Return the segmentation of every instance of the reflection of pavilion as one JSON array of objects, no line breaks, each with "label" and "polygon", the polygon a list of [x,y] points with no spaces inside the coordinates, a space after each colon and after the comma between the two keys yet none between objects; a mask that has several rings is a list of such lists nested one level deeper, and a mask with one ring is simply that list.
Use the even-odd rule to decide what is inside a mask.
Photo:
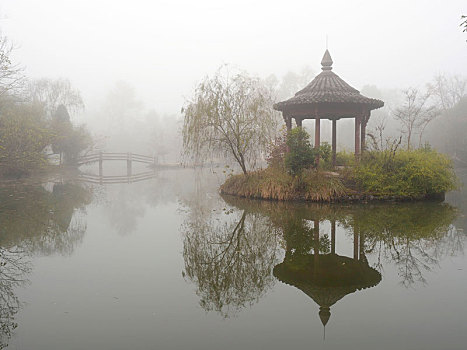
[{"label": "reflection of pavilion", "polygon": [[[273,225],[282,231],[286,250],[284,261],[274,268],[274,276],[284,283],[295,286],[307,294],[321,307],[320,314],[323,324],[328,322],[330,315],[329,308],[346,295],[362,289],[377,285],[381,280],[381,275],[368,265],[365,253],[382,254],[397,266],[403,285],[409,285],[423,280],[422,271],[437,263],[441,252],[463,251],[463,245],[458,243],[456,233],[453,234],[453,222],[458,215],[456,209],[443,203],[432,202],[414,203],[375,203],[362,205],[277,202],[252,200],[229,196],[222,196],[228,204],[251,213],[258,213],[269,217]],[[336,223],[343,227],[346,235],[353,237],[353,257],[338,256],[335,251],[336,233]],[[330,223],[330,235],[324,234],[320,237],[319,225],[324,222]]]},{"label": "reflection of pavilion", "polygon": [[375,286],[381,281],[381,274],[369,266],[363,250],[363,239],[354,233],[354,254],[353,258],[335,254],[335,219],[331,223],[331,252],[327,254],[319,254],[319,221],[314,221],[313,236],[313,253],[299,253],[292,247],[287,246],[286,255],[283,262],[274,267],[274,276],[284,283],[294,286],[301,290],[315,301],[320,306],[319,317],[325,327],[330,317],[330,307],[345,296],[359,290]]}]

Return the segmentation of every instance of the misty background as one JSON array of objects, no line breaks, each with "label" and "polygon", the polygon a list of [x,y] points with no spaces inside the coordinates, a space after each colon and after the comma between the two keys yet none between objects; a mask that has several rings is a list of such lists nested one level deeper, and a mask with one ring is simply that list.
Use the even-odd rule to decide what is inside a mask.
[{"label": "misty background", "polygon": [[[385,134],[396,136],[401,132],[399,124],[393,120],[392,112],[403,102],[403,90],[412,87],[424,91],[437,76],[464,79],[467,74],[467,36],[460,27],[461,15],[467,13],[466,1],[341,1],[327,2],[293,1],[240,1],[232,2],[210,1],[117,1],[1,0],[0,5],[0,26],[2,33],[16,46],[11,58],[25,68],[24,74],[30,79],[69,79],[73,87],[81,92],[85,107],[71,115],[74,124],[87,124],[99,148],[117,152],[136,152],[158,156],[164,162],[180,161],[182,108],[203,78],[214,73],[221,65],[227,64],[261,78],[276,89],[278,99],[286,99],[305,86],[321,70],[320,62],[326,47],[326,39],[334,62],[333,70],[348,83],[369,97],[381,98],[386,103],[384,108],[373,113],[369,125],[370,130],[384,119],[386,124]],[[353,151],[353,124],[351,120],[338,122],[338,148]],[[440,143],[435,131],[444,122],[438,117],[426,133],[429,142]],[[322,140],[330,140],[330,123],[324,122],[322,126]],[[303,126],[312,129],[312,121],[306,121]]]}]

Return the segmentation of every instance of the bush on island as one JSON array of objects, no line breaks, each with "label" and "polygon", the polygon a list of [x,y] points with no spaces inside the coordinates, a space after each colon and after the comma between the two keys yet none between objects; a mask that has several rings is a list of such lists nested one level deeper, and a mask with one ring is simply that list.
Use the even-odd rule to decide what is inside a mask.
[{"label": "bush on island", "polygon": [[287,133],[286,144],[288,148],[288,152],[285,153],[284,162],[285,167],[289,174],[296,176],[300,174],[304,169],[315,168],[317,167],[317,161],[318,156],[326,162],[329,161],[331,153],[331,146],[327,143],[323,143],[319,148],[312,147],[309,134],[302,128],[298,126]]},{"label": "bush on island", "polygon": [[405,150],[393,151],[374,151],[366,152],[362,157],[361,161],[356,163],[351,174],[357,186],[360,191],[380,196],[389,196],[407,198],[421,198],[431,194],[445,193],[458,187],[458,181],[454,171],[452,161],[445,155],[427,147],[410,151]]}]

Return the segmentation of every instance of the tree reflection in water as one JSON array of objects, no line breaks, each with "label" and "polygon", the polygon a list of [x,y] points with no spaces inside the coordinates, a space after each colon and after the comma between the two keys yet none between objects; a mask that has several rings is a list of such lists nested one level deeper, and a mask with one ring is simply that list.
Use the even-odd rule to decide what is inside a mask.
[{"label": "tree reflection in water", "polygon": [[[280,280],[302,290],[320,305],[320,318],[325,325],[330,317],[330,306],[346,295],[361,289],[375,286],[380,282],[384,264],[394,264],[397,268],[401,284],[406,287],[414,287],[419,283],[427,283],[424,273],[439,264],[442,258],[464,252],[465,235],[452,224],[458,215],[457,209],[442,203],[387,203],[359,205],[325,205],[305,203],[286,203],[252,200],[225,196],[224,200],[231,208],[225,208],[222,215],[213,215],[202,218],[189,215],[184,227],[184,248],[185,270],[187,277],[197,285],[202,306],[207,310],[215,310],[225,316],[257,301],[273,283],[271,273]],[[336,227],[343,229],[353,242],[353,257],[347,257],[335,253]],[[282,263],[278,263],[278,251],[281,247],[285,253]],[[323,227],[331,227],[330,232],[323,232]],[[368,260],[369,255],[374,263],[370,267]]]},{"label": "tree reflection in water", "polygon": [[272,275],[273,266],[277,263],[278,236],[277,231],[268,218],[259,214],[225,210],[220,213],[214,213],[203,220],[187,220],[183,226],[184,238],[184,245],[183,254],[185,262],[184,275],[196,284],[201,306],[208,311],[215,310],[224,317],[229,317],[236,314],[239,310],[258,301],[261,296],[273,285],[274,279]]},{"label": "tree reflection in water", "polygon": [[6,247],[11,246],[20,246],[32,254],[48,255],[53,253],[70,254],[81,241],[86,230],[86,226],[82,216],[76,214],[83,210],[92,200],[92,188],[70,183],[55,183],[51,193],[39,185],[19,185],[0,188],[0,221],[2,225],[0,229],[0,246]]},{"label": "tree reflection in water", "polygon": [[19,248],[15,248],[5,249],[0,246],[0,349],[6,348],[8,344],[8,341],[17,325],[14,318],[20,307],[20,303],[14,292],[14,289],[25,284],[27,282],[25,277],[31,269],[30,263],[24,251]]},{"label": "tree reflection in water", "polygon": [[377,267],[381,269],[384,261],[396,265],[401,279],[400,283],[406,287],[410,287],[418,283],[427,284],[424,271],[429,271],[438,264],[441,259],[447,256],[463,252],[465,235],[452,224],[458,215],[457,210],[449,205],[441,203],[428,202],[426,203],[412,203],[384,205],[360,206],[355,209],[341,222],[348,232],[358,233],[365,246],[365,252],[377,255]]},{"label": "tree reflection in water", "polygon": [[27,276],[31,269],[31,255],[70,254],[82,240],[86,229],[85,221],[77,214],[77,210],[82,210],[92,201],[92,189],[71,183],[55,183],[51,192],[47,191],[41,185],[21,184],[14,184],[0,188],[0,332],[0,349],[5,348],[14,330],[17,326],[14,319],[21,306],[20,302],[15,294],[15,289],[27,283]]}]

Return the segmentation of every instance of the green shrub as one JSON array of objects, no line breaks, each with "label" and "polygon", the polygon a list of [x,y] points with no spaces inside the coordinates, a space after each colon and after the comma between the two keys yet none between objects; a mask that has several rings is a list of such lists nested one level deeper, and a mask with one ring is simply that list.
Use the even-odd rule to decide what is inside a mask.
[{"label": "green shrub", "polygon": [[331,145],[327,142],[322,142],[318,150],[318,153],[320,157],[320,161],[319,162],[318,167],[320,170],[329,171],[333,171],[334,167],[332,161],[332,150]]},{"label": "green shrub", "polygon": [[353,165],[355,160],[355,156],[354,153],[349,153],[344,150],[345,151],[337,152],[336,155],[336,165],[339,166],[349,166]]},{"label": "green shrub", "polygon": [[353,170],[353,175],[355,182],[361,191],[377,195],[386,196],[392,196],[408,198],[421,198],[427,195],[446,192],[455,189],[458,185],[457,179],[453,169],[452,161],[446,156],[428,148],[418,149],[420,150],[406,151],[375,151],[365,153],[360,162],[356,164]]},{"label": "green shrub", "polygon": [[316,158],[319,152],[311,146],[309,134],[300,126],[289,131],[286,143],[288,147],[288,151],[285,156],[285,167],[290,175],[297,175],[301,173],[303,169],[305,169],[316,166]]},{"label": "green shrub", "polygon": [[328,142],[324,142],[320,144],[320,146],[318,152],[321,160],[325,162],[330,162],[331,160],[332,149],[330,144]]}]

